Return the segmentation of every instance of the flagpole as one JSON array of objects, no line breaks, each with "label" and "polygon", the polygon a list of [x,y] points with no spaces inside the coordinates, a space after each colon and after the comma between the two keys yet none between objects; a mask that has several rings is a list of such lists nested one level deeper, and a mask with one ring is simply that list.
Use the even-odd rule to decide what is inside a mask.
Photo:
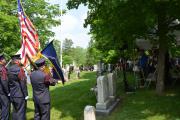
[{"label": "flagpole", "polygon": [[11,63],[12,59],[10,60],[9,60],[7,64],[4,66],[6,67]]},{"label": "flagpole", "polygon": [[60,64],[62,68],[62,52],[63,54],[62,47],[63,42],[62,35],[62,0],[60,0],[60,13],[61,19],[60,17],[61,22],[60,29],[60,38],[61,42],[60,43]]}]

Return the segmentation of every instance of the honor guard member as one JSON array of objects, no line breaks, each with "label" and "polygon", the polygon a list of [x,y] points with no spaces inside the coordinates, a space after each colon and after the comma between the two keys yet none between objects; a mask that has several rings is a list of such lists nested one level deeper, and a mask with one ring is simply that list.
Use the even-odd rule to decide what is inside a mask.
[{"label": "honor guard member", "polygon": [[10,97],[13,107],[12,120],[26,120],[26,100],[28,99],[28,95],[26,81],[26,77],[24,71],[20,62],[21,58],[20,59],[20,55],[14,55],[12,56],[11,57],[12,61],[12,65],[10,66],[8,70],[9,74],[9,83],[10,93]]},{"label": "honor guard member", "polygon": [[1,109],[0,116],[0,120],[8,120],[9,118],[10,104],[9,95],[8,97],[9,93],[8,80],[7,74],[7,70],[5,66],[6,62],[6,61],[3,54],[1,54],[0,57],[0,105]]},{"label": "honor guard member", "polygon": [[38,69],[32,72],[30,76],[32,86],[33,90],[33,98],[34,102],[35,110],[34,120],[50,120],[50,98],[49,85],[55,85],[55,80],[51,77],[50,73],[46,73],[44,72],[45,68],[45,59],[43,58],[39,58],[35,63],[38,68]]}]

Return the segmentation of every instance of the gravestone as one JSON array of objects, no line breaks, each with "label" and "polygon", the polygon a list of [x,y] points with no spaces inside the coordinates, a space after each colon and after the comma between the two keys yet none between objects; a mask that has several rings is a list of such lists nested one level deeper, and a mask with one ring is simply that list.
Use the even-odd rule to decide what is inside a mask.
[{"label": "gravestone", "polygon": [[106,115],[111,114],[109,113],[113,111],[112,110],[116,107],[120,100],[116,96],[116,82],[115,75],[113,73],[109,73],[108,75],[103,76],[99,76],[97,80],[97,96],[98,94],[97,98],[96,111],[97,115]]},{"label": "gravestone", "polygon": [[104,63],[102,63],[102,73],[106,71],[106,67]]},{"label": "gravestone", "polygon": [[109,93],[108,84],[108,80],[106,76],[99,76],[97,80],[97,95],[98,93],[96,108],[97,113],[98,111],[101,112],[106,112],[106,111],[108,108],[110,104]]},{"label": "gravestone", "polygon": [[118,76],[118,70],[115,69],[113,72],[114,76],[114,80],[115,78],[117,82]]},{"label": "gravestone", "polygon": [[114,73],[109,73],[108,75],[107,73],[108,81],[109,95],[110,98],[112,102],[115,101],[116,95],[116,89],[117,81],[115,80],[117,80]]},{"label": "gravestone", "polygon": [[111,73],[112,72],[112,68],[111,64],[108,64],[108,72]]},{"label": "gravestone", "polygon": [[64,68],[62,68],[62,73],[63,71],[64,78],[66,82],[69,81],[68,78],[68,71]]},{"label": "gravestone", "polygon": [[110,109],[111,111],[116,107],[120,100],[117,96],[117,80],[118,76],[117,78],[116,74],[112,73],[108,73],[110,74],[107,74],[108,79],[109,93],[109,97],[111,101]]},{"label": "gravestone", "polygon": [[94,70],[92,71],[98,71],[98,66],[96,65],[94,65]]},{"label": "gravestone", "polygon": [[97,76],[103,75],[102,74],[102,62],[100,60],[97,65]]},{"label": "gravestone", "polygon": [[84,110],[84,120],[96,120],[95,110],[96,109],[92,106],[87,105]]}]

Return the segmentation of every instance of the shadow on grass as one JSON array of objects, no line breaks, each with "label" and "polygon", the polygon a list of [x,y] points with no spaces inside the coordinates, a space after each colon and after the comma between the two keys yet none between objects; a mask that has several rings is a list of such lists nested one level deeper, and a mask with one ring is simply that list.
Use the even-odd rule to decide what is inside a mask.
[{"label": "shadow on grass", "polygon": [[59,111],[60,117],[59,119],[65,119],[69,117],[74,120],[78,120],[83,119],[83,111],[85,106],[88,105],[95,105],[96,101],[95,95],[90,91],[90,88],[95,85],[96,82],[95,77],[95,73],[90,72],[86,72],[86,73],[81,75],[81,77],[82,79],[70,81],[70,82],[65,84],[65,86],[61,87],[56,87],[55,89],[51,90],[51,109],[55,109]]},{"label": "shadow on grass", "polygon": [[121,104],[119,104],[117,108],[115,110],[110,116],[106,117],[98,117],[98,120],[179,120],[180,118],[180,85],[177,85],[176,87],[169,89],[166,91],[164,96],[157,96],[154,89],[141,89],[137,90],[135,94],[124,94],[123,96],[124,98]]}]

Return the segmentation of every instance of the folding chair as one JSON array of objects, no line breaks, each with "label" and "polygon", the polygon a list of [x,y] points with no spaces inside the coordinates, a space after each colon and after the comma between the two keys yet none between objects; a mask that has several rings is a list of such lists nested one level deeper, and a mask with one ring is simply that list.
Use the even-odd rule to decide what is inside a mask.
[{"label": "folding chair", "polygon": [[156,82],[157,80],[157,70],[155,70],[154,73],[149,73],[146,79],[145,80],[145,87],[149,88],[149,87],[151,83],[152,82]]},{"label": "folding chair", "polygon": [[135,82],[135,86],[136,88],[140,88],[141,86],[141,81],[142,79],[145,80],[145,78],[143,70],[137,66],[134,66],[133,70],[134,72]]}]

